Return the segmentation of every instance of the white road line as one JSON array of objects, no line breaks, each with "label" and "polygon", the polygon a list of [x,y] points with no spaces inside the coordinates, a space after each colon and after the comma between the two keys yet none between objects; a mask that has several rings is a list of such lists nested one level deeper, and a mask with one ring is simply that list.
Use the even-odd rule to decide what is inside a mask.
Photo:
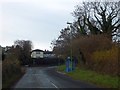
[{"label": "white road line", "polygon": [[57,71],[57,73],[65,75],[66,73],[61,72]]},{"label": "white road line", "polygon": [[52,82],[51,83],[55,88],[59,88]]}]

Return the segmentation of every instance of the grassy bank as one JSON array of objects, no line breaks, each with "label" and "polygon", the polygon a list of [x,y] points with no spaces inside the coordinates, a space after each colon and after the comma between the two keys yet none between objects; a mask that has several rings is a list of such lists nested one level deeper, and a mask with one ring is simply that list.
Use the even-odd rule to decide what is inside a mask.
[{"label": "grassy bank", "polygon": [[115,77],[108,75],[99,74],[93,71],[87,70],[80,68],[81,69],[77,68],[76,69],[76,70],[72,72],[67,73],[65,71],[65,65],[60,66],[58,67],[58,71],[66,73],[66,74],[67,75],[71,77],[76,80],[80,80],[89,82],[95,84],[100,87],[109,88],[118,88],[118,83],[119,81],[117,76]]}]

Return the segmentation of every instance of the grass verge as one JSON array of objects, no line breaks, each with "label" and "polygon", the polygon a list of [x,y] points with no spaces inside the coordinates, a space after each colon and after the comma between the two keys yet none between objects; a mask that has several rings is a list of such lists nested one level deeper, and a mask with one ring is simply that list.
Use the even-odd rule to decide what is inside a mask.
[{"label": "grass verge", "polygon": [[94,84],[100,87],[107,88],[118,88],[119,82],[118,84],[119,80],[120,77],[117,76],[115,77],[108,75],[107,75],[103,74],[105,75],[97,73],[94,71],[87,70],[82,68],[81,69],[77,68],[76,69],[75,71],[69,72],[67,74],[65,71],[65,65],[61,65],[63,66],[59,66],[57,70],[61,72],[62,72],[66,73],[66,75],[70,76],[71,77],[76,80],[80,80],[89,82]]}]

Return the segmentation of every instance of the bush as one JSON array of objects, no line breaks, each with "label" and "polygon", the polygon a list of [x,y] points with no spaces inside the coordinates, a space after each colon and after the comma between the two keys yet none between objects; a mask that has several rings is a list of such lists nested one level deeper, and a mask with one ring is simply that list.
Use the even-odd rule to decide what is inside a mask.
[{"label": "bush", "polygon": [[2,85],[3,88],[7,88],[11,85],[14,80],[15,79],[17,79],[14,77],[19,77],[21,74],[21,69],[18,59],[17,61],[17,57],[16,59],[13,55],[10,55],[3,61],[2,66],[2,83],[3,87]]},{"label": "bush", "polygon": [[[118,57],[119,55],[120,56],[119,54],[118,56],[118,49],[117,45],[116,45],[113,43],[112,43],[111,39],[108,38],[107,35],[92,35],[90,36],[81,36],[80,38],[76,39],[72,42],[72,48],[74,57],[75,55],[79,60],[79,65],[80,67],[83,66],[86,68],[97,71],[98,72],[104,73],[108,73],[113,75],[117,75],[118,71]],[[80,51],[81,51],[84,57],[85,58],[81,58]],[[84,60],[85,62],[85,66],[82,62],[83,60],[81,59],[86,59]]]},{"label": "bush", "polygon": [[108,50],[96,51],[91,55],[92,61],[93,62],[93,66],[94,70],[101,72],[108,73],[113,75],[117,75],[118,73],[118,68],[119,70],[118,63],[118,55],[119,57],[118,52],[118,47],[117,46],[113,46],[112,48]]},{"label": "bush", "polygon": [[81,55],[79,53],[79,49],[84,55],[85,60],[86,58],[86,63],[90,63],[91,62],[90,55],[91,57],[91,53],[96,52],[94,51],[106,50],[110,49],[112,46],[111,40],[109,39],[104,35],[92,35],[90,36],[82,36],[79,38],[74,40],[73,43],[73,53],[78,56]]},{"label": "bush", "polygon": [[[77,66],[81,68],[82,67],[89,69],[94,70],[101,73],[108,73],[112,75],[117,75],[119,67],[118,66],[118,58],[119,60],[118,55],[119,57],[118,52],[120,54],[118,51],[118,48],[115,42],[114,44],[111,39],[110,39],[108,35],[102,34],[99,35],[97,35],[81,36],[77,38],[73,38],[71,42],[71,43],[67,44],[69,45],[64,46],[63,53],[59,53],[58,55],[59,55],[63,54],[65,58],[69,56],[71,56],[71,49],[72,51],[72,55],[78,59],[78,64]],[[61,49],[58,49],[58,53],[60,50]]]}]

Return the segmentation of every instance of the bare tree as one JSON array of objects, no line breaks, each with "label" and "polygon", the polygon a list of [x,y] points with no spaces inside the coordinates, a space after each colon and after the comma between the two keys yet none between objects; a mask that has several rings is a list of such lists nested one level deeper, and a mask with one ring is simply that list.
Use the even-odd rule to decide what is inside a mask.
[{"label": "bare tree", "polygon": [[14,43],[15,48],[15,52],[17,52],[14,54],[17,54],[18,58],[21,60],[21,64],[28,64],[30,60],[30,54],[32,47],[32,42],[28,40],[16,40]]},{"label": "bare tree", "polygon": [[74,17],[78,18],[80,26],[83,26],[80,28],[84,27],[84,30],[86,26],[87,27],[93,35],[94,34],[104,33],[107,34],[112,35],[112,33],[117,31],[120,27],[120,20],[119,16],[120,10],[120,6],[119,8],[120,1],[118,2],[83,2],[83,4],[81,5],[77,5],[74,12],[73,13]]}]

